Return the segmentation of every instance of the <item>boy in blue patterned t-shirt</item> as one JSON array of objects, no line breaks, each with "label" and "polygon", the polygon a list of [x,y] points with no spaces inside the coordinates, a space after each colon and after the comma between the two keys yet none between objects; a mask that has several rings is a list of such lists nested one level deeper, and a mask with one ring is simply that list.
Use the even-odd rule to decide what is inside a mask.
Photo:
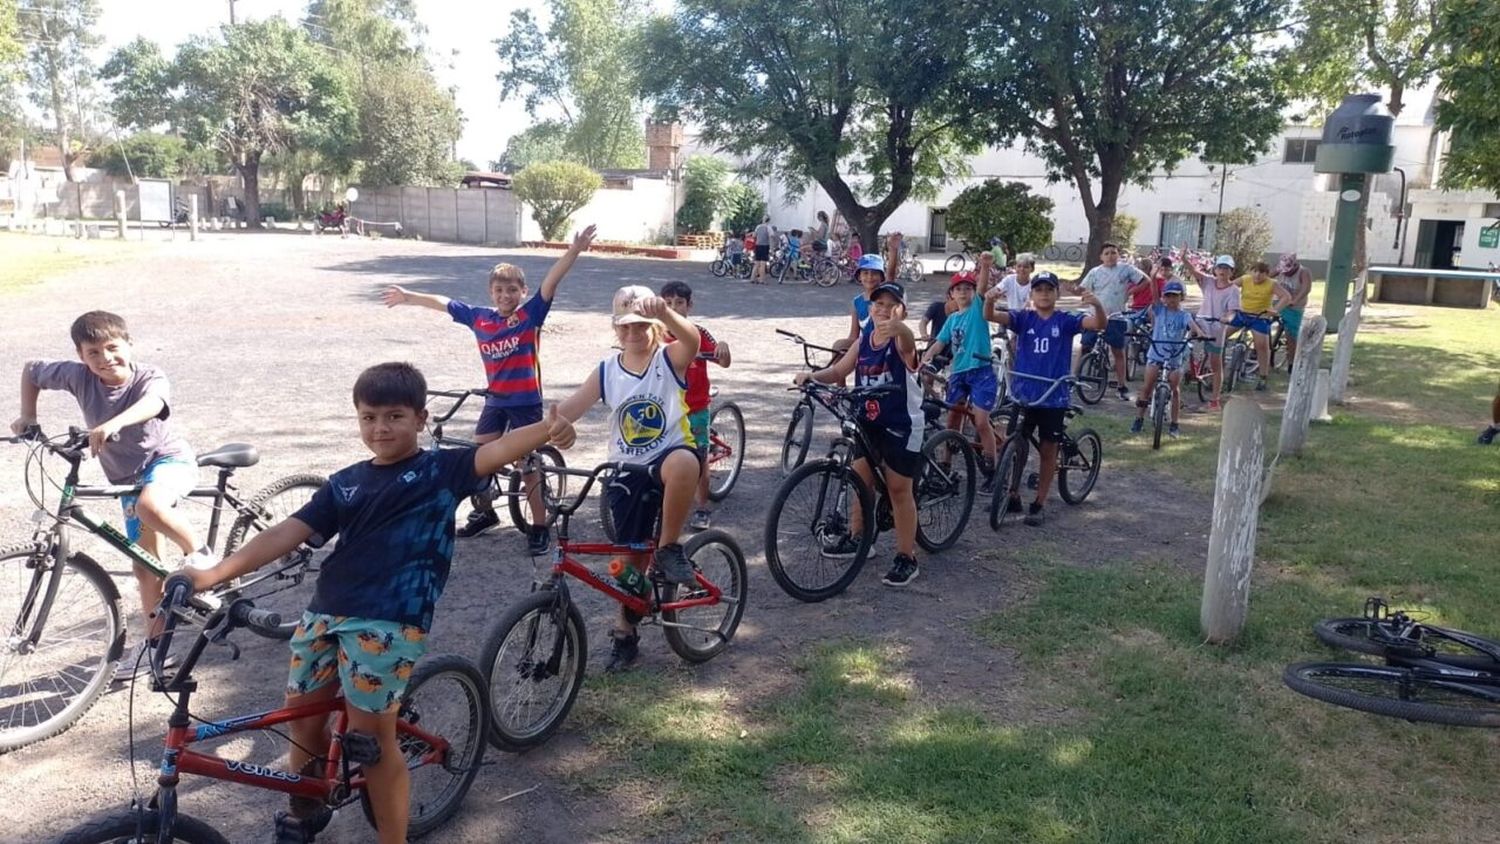
[{"label": "boy in blue patterned t-shirt", "polygon": [[[408,817],[408,770],[396,737],[397,711],[415,662],[425,651],[425,638],[448,575],[454,542],[454,513],[459,501],[479,489],[486,477],[548,442],[565,449],[573,442],[573,427],[554,412],[545,420],[514,429],[497,440],[475,448],[423,450],[417,440],[426,423],[426,382],[420,372],[406,363],[384,363],[364,370],[352,391],[362,440],[375,457],[336,472],[300,511],[262,533],[210,570],[185,570],[200,591],[252,571],[293,551],[303,541],[318,546],[337,535],[339,544],[323,562],[313,597],[290,643],[292,654],[286,697],[288,708],[326,700],[343,689],[349,729],[377,737],[380,760],[364,767],[380,842],[405,842]],[[277,813],[278,840],[308,840],[328,822],[328,808],[314,800],[292,797],[291,813]],[[302,771],[313,759],[308,749],[328,746],[326,717],[292,722],[291,770]]]}]

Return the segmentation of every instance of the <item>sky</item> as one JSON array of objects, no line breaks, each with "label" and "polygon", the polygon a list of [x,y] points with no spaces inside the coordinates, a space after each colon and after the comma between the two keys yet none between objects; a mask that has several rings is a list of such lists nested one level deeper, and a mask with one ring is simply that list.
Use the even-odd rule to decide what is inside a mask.
[{"label": "sky", "polygon": [[[471,3],[460,0],[414,0],[420,19],[428,31],[423,40],[435,73],[443,87],[455,86],[457,103],[465,119],[463,134],[457,145],[457,153],[484,168],[502,153],[509,137],[527,127],[531,121],[518,98],[503,104],[499,102],[498,61],[492,41],[505,31],[512,9],[527,7],[539,11],[540,3],[523,0],[499,0],[489,3]],[[229,0],[102,0],[100,29],[106,38],[100,61],[116,48],[140,36],[156,41],[168,55],[192,35],[209,33],[229,21]],[[295,22],[306,9],[306,0],[234,0],[236,19],[242,21],[280,15]]]}]

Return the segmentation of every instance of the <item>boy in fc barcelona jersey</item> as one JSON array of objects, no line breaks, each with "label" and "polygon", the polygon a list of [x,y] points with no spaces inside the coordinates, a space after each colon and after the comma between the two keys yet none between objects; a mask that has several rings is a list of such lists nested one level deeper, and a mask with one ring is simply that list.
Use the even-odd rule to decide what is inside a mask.
[{"label": "boy in fc barcelona jersey", "polygon": [[[589,249],[597,229],[590,225],[575,236],[570,247],[545,276],[538,291],[527,299],[528,286],[521,268],[509,263],[497,264],[490,273],[489,290],[493,307],[473,306],[441,295],[416,293],[394,285],[385,289],[381,300],[389,307],[406,304],[442,311],[474,333],[486,373],[488,395],[476,429],[474,441],[481,444],[494,440],[510,430],[542,420],[542,399],[539,357],[540,330],[550,309],[555,291],[580,253]],[[523,477],[535,527],[527,540],[531,555],[545,554],[550,541],[536,472]],[[500,524],[489,497],[480,494],[473,499],[475,508],[456,535],[467,539],[481,534]]]}]

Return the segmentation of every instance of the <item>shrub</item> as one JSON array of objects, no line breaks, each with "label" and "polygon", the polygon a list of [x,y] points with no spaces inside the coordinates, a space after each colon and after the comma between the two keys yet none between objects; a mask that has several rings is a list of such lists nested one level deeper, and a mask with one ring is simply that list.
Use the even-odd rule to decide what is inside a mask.
[{"label": "shrub", "polygon": [[546,240],[557,241],[565,238],[571,215],[586,205],[603,183],[602,176],[583,165],[562,160],[529,165],[515,175],[513,185],[517,198],[532,206],[532,216],[539,226]]},{"label": "shrub", "polygon": [[751,186],[741,183],[735,183],[726,188],[724,206],[724,227],[731,232],[742,232],[754,229],[766,216],[766,204],[758,191]]},{"label": "shrub", "polygon": [[1232,255],[1240,272],[1248,272],[1249,265],[1261,259],[1272,243],[1273,233],[1271,222],[1262,212],[1249,208],[1236,208],[1224,214],[1218,221],[1216,230],[1215,253]]},{"label": "shrub", "polygon": [[684,184],[684,202],[677,215],[677,221],[680,228],[690,233],[700,233],[709,231],[724,205],[726,194],[725,181],[729,171],[728,165],[720,159],[709,156],[698,155],[689,158],[685,165]]},{"label": "shrub", "polygon": [[1130,214],[1118,213],[1114,217],[1111,240],[1119,245],[1122,251],[1128,252],[1133,251],[1139,226],[1139,220]]},{"label": "shrub", "polygon": [[262,221],[273,217],[278,223],[293,220],[295,216],[294,212],[285,203],[277,202],[261,202],[259,209]]},{"label": "shrub", "polygon": [[1019,182],[1003,182],[998,179],[990,179],[968,187],[953,200],[946,213],[947,229],[971,246],[984,248],[992,237],[1001,237],[1008,260],[1013,260],[1017,252],[1041,250],[1052,243],[1053,221],[1050,215],[1054,204],[1049,198],[1032,194],[1029,186]]}]

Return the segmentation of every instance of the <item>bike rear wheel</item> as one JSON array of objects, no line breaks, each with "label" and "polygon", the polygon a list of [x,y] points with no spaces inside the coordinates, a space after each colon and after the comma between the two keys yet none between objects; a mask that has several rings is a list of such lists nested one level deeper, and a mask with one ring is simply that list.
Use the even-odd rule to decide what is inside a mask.
[{"label": "bike rear wheel", "polygon": [[[57,839],[58,844],[157,844],[161,821],[160,813],[154,810],[131,811],[127,810],[87,822]],[[168,840],[185,844],[229,844],[228,840],[211,826],[190,816],[177,813]]]},{"label": "bike rear wheel", "polygon": [[[782,484],[774,498],[766,520],[764,543],[767,565],[778,585],[794,598],[806,602],[818,602],[843,592],[861,571],[875,538],[875,495],[848,466],[829,460],[821,460],[799,466]],[[831,557],[826,554],[846,534],[853,539],[858,548],[851,557]],[[857,536],[850,533],[850,519],[854,506],[862,512],[862,530]]]},{"label": "bike rear wheel", "polygon": [[1471,727],[1500,728],[1500,688],[1418,677],[1410,668],[1350,663],[1301,663],[1288,666],[1282,675],[1286,685],[1298,693],[1332,704],[1403,720]]},{"label": "bike rear wheel", "polygon": [[[1157,451],[1160,447],[1162,435],[1167,416],[1167,410],[1171,402],[1171,390],[1170,385],[1164,389],[1159,384],[1153,392],[1152,409],[1152,416],[1153,434],[1152,449]],[[1164,380],[1167,374],[1163,372],[1160,377]]]},{"label": "bike rear wheel", "polygon": [[[238,596],[253,599],[257,608],[278,612],[283,620],[273,638],[285,640],[291,637],[311,599],[325,553],[304,543],[290,553],[242,578],[233,591]],[[225,556],[242,547],[251,537],[297,513],[328,481],[325,477],[309,474],[298,474],[279,479],[254,494],[246,503],[247,511],[236,519],[225,541]],[[265,635],[259,627],[250,627],[251,631]]]},{"label": "bike rear wheel", "polygon": [[[523,533],[529,533],[536,525],[531,519],[531,507],[525,494],[523,472],[511,472],[508,482],[508,510],[514,526]],[[542,471],[537,481],[541,486],[542,504],[544,512],[545,526],[550,527],[557,519],[559,502],[569,500],[567,489],[568,479],[566,475]],[[541,465],[557,468],[566,468],[566,463],[560,452],[552,446],[544,445],[533,453],[535,458]]]},{"label": "bike rear wheel", "polygon": [[[435,830],[458,809],[479,770],[485,752],[490,712],[486,681],[477,667],[464,657],[448,654],[423,660],[414,671],[399,710],[398,741],[410,772],[410,817],[407,837],[420,838]],[[433,748],[410,728],[414,727],[448,742],[447,752],[442,762],[422,764],[421,760]],[[360,802],[368,823],[377,828],[368,790],[360,790]]]},{"label": "bike rear wheel", "polygon": [[813,408],[809,401],[802,400],[794,408],[783,441],[781,453],[781,468],[783,475],[789,475],[805,461],[811,443],[813,423]]},{"label": "bike rear wheel", "polygon": [[1224,379],[1223,394],[1233,393],[1237,386],[1246,362],[1247,349],[1242,342],[1231,345],[1226,354],[1222,370]]},{"label": "bike rear wheel", "polygon": [[480,667],[486,676],[491,711],[488,735],[490,744],[506,752],[521,752],[544,743],[564,721],[581,687],[587,660],[587,645],[583,617],[570,601],[564,613],[559,603],[566,598],[555,589],[542,589],[527,596],[507,611],[493,627],[481,652]]},{"label": "bike rear wheel", "polygon": [[[1378,621],[1362,617],[1322,619],[1314,625],[1314,633],[1321,642],[1333,647],[1395,660],[1425,659],[1471,669],[1500,672],[1500,662],[1488,652],[1454,637],[1442,628],[1418,625],[1418,637],[1403,636],[1395,623],[1388,620]],[[1500,643],[1458,631],[1451,632],[1473,639],[1500,651]]]},{"label": "bike rear wheel", "polygon": [[996,460],[996,481],[989,508],[989,523],[992,530],[998,531],[1020,517],[1020,513],[1011,512],[1009,502],[1013,499],[1020,501],[1021,488],[1030,444],[1018,432],[1007,440]]},{"label": "bike rear wheel", "polygon": [[961,253],[956,253],[948,257],[944,263],[944,272],[950,275],[962,272],[966,267],[967,263],[967,259],[965,255]]},{"label": "bike rear wheel", "polygon": [[1103,397],[1108,384],[1109,370],[1107,359],[1104,353],[1092,350],[1083,356],[1079,366],[1078,378],[1075,388],[1080,400],[1089,405],[1097,404]]},{"label": "bike rear wheel", "polygon": [[944,430],[928,438],[922,447],[923,461],[916,483],[915,493],[918,521],[916,538],[919,545],[931,554],[953,547],[969,521],[975,496],[976,480],[976,457],[965,437],[955,431]]},{"label": "bike rear wheel", "polygon": [[729,271],[729,267],[724,260],[713,260],[709,266],[710,272],[717,277],[725,277]]},{"label": "bike rear wheel", "polygon": [[[661,609],[664,636],[672,650],[688,662],[699,663],[709,660],[724,650],[732,639],[743,616],[748,587],[748,574],[743,552],[728,534],[720,530],[708,530],[694,535],[684,546],[683,551],[696,573],[722,592],[716,603],[678,609]],[[689,586],[668,583],[663,596],[663,604],[705,599],[711,594],[702,582]]]},{"label": "bike rear wheel", "polygon": [[[68,729],[95,704],[109,685],[124,648],[125,630],[120,596],[112,581],[99,565],[81,554],[73,554],[49,575],[38,570],[47,552],[30,543],[0,550],[0,622],[6,625],[10,641],[0,641],[0,688],[5,691],[0,703],[0,754],[47,739]],[[43,632],[34,649],[23,648],[20,639],[30,634],[50,577],[60,577]]]},{"label": "bike rear wheel", "polygon": [[1058,492],[1065,502],[1074,505],[1082,503],[1091,492],[1097,481],[1102,460],[1102,442],[1098,434],[1091,429],[1085,429],[1076,438],[1068,437],[1059,446]]},{"label": "bike rear wheel", "polygon": [[744,459],[746,436],[743,415],[738,406],[731,402],[725,402],[717,405],[712,409],[709,424],[710,441],[708,445],[709,499],[715,502],[722,501],[732,490],[740,474]]}]

